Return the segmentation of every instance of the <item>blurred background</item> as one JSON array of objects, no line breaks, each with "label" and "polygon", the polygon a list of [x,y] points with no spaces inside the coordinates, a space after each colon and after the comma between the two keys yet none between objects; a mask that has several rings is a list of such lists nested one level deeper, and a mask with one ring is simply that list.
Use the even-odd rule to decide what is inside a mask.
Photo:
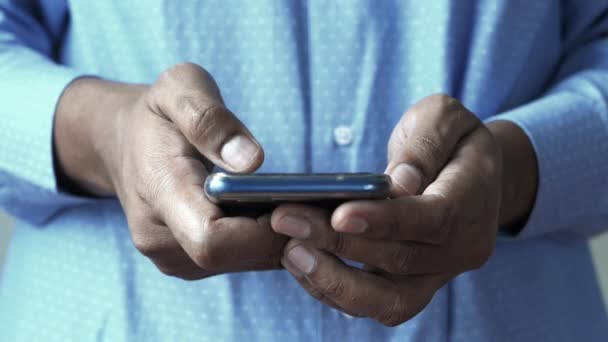
[{"label": "blurred background", "polygon": [[[594,256],[596,268],[598,272],[601,287],[603,288],[604,300],[608,311],[608,233],[605,233],[597,237],[591,241],[591,244]],[[4,256],[9,242],[12,229],[12,221],[9,216],[0,211],[0,278]]]}]

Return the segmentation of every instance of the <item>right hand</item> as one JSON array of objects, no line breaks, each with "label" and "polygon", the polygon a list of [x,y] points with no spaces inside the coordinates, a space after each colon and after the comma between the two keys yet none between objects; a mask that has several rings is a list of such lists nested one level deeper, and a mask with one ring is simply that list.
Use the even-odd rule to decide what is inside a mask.
[{"label": "right hand", "polygon": [[[216,165],[229,171],[243,173],[252,172],[260,166],[264,158],[262,148],[247,129],[224,105],[219,90],[211,76],[202,68],[193,64],[180,64],[164,72],[152,86],[128,85],[87,78],[76,80],[65,92],[60,101],[56,115],[55,132],[55,146],[60,168],[68,178],[87,190],[98,194],[116,193],[126,214],[132,240],[138,250],[152,260],[163,273],[185,279],[199,279],[218,273],[279,268],[281,254],[287,238],[272,232],[269,218],[225,217],[221,209],[209,201],[204,195],[203,185],[211,166]],[[83,124],[92,128],[80,129]]]}]

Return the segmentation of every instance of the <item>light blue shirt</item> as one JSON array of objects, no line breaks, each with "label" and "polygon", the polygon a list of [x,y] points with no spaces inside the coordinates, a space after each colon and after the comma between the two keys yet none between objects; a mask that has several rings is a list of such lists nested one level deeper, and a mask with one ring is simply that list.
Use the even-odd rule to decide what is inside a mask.
[{"label": "light blue shirt", "polygon": [[[0,341],[255,341],[340,340],[507,341],[608,341],[608,325],[586,239],[608,227],[608,41],[600,39],[608,30],[608,0],[366,1],[343,0],[271,1],[52,0],[0,0],[0,206],[18,219],[0,288]],[[244,121],[266,149],[266,160],[261,171],[290,172],[384,171],[388,135],[404,111],[416,101],[434,92],[444,92],[459,99],[483,120],[498,118],[514,121],[527,132],[537,153],[540,179],[535,206],[523,231],[516,237],[501,237],[489,262],[481,269],[460,275],[438,292],[426,309],[411,321],[392,329],[367,319],[350,319],[312,299],[285,271],[239,273],[190,282],[163,275],[133,247],[119,202],[78,198],[59,193],[54,175],[51,140],[54,107],[65,85],[82,74],[129,82],[151,82],[165,69],[180,61],[193,61],[208,69],[218,82],[228,107]]]}]

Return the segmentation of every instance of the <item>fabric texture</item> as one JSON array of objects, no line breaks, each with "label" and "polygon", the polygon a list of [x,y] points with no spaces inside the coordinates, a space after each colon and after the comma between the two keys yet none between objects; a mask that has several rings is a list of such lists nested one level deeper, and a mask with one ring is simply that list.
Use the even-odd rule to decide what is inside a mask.
[{"label": "fabric texture", "polygon": [[[515,0],[415,1],[321,1],[242,0],[213,1],[123,0],[89,1],[0,0],[0,206],[18,219],[0,285],[0,341],[305,341],[309,340],[402,341],[608,341],[608,319],[602,303],[586,238],[608,228],[608,41],[602,38],[608,30],[608,1],[590,0],[534,1]],[[64,87],[81,74],[128,82],[153,82],[162,71],[183,60],[202,65],[215,77],[227,105],[251,130],[265,148],[266,159],[261,172],[382,172],[386,165],[386,146],[391,130],[408,107],[425,96],[441,91],[457,98],[483,120],[510,120],[525,129],[538,155],[540,178],[535,206],[524,229],[517,237],[500,237],[491,260],[479,270],[462,274],[439,291],[423,313],[393,329],[367,319],[351,319],[313,299],[284,271],[237,273],[191,282],[165,276],[133,248],[123,212],[117,200],[94,200],[65,195],[57,187],[53,165],[52,136],[54,109]]]}]

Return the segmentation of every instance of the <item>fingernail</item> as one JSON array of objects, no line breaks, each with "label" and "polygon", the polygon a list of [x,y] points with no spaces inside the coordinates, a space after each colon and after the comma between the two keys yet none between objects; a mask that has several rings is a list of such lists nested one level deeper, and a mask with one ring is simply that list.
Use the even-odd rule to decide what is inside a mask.
[{"label": "fingernail", "polygon": [[391,177],[394,182],[409,195],[416,195],[418,192],[422,182],[421,172],[413,166],[404,163],[400,163],[402,164],[397,165],[390,174]]},{"label": "fingernail", "polygon": [[284,257],[281,258],[281,263],[285,269],[286,269],[292,274],[297,277],[303,277],[304,275],[301,271],[294,266],[288,258]]},{"label": "fingernail", "polygon": [[311,230],[311,224],[305,219],[300,217],[294,216],[286,216],[278,221],[276,229],[278,232],[289,236],[294,238],[301,239],[306,239],[309,237]]},{"label": "fingernail", "polygon": [[341,224],[334,228],[338,231],[348,233],[362,233],[366,231],[368,227],[367,221],[361,218],[354,217],[354,218],[347,219],[343,220]]},{"label": "fingernail", "polygon": [[228,141],[222,148],[220,154],[222,159],[235,170],[243,170],[250,166],[253,158],[258,151],[259,147],[249,138],[241,134],[237,134]]},{"label": "fingernail", "polygon": [[294,266],[301,272],[304,274],[309,274],[315,266],[315,256],[304,247],[300,246],[296,246],[288,252],[287,257],[289,262]]}]

